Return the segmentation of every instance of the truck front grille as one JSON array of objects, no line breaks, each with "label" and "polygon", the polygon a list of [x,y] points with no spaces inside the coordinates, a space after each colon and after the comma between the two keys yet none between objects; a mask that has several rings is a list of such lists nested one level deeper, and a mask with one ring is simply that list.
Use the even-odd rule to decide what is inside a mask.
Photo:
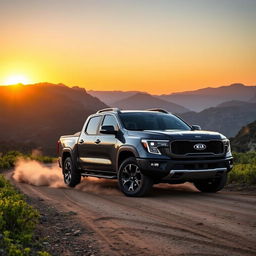
[{"label": "truck front grille", "polygon": [[[223,154],[224,152],[224,145],[222,141],[173,141],[171,144],[171,153],[177,155],[216,155]],[[204,149],[197,149],[196,150],[195,145],[200,144],[206,145]]]}]

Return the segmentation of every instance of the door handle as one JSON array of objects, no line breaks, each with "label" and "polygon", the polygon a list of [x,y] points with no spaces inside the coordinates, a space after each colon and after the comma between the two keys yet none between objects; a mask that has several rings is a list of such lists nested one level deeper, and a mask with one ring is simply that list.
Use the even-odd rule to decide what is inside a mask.
[{"label": "door handle", "polygon": [[100,139],[98,139],[94,142],[97,144],[99,144],[101,142]]},{"label": "door handle", "polygon": [[85,141],[82,139],[78,142],[81,144]]}]

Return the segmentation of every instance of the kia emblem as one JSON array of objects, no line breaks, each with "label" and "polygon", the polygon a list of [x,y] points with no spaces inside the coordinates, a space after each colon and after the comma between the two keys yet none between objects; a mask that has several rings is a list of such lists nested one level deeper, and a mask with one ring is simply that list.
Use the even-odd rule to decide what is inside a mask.
[{"label": "kia emblem", "polygon": [[201,143],[197,143],[199,144],[196,144],[192,147],[196,150],[201,150],[199,151],[204,150],[206,149],[206,145]]}]

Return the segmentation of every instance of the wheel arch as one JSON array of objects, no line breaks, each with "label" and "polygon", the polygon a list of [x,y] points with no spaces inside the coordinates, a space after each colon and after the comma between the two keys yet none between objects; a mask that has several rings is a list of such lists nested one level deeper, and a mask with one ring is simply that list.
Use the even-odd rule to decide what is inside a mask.
[{"label": "wheel arch", "polygon": [[137,152],[136,148],[135,148],[132,146],[124,146],[120,148],[117,155],[116,164],[116,170],[118,171],[119,168],[122,162],[126,159],[130,157],[135,157],[135,158],[139,156],[138,152]]},{"label": "wheel arch", "polygon": [[62,161],[62,166],[63,166],[66,159],[66,158],[71,157],[72,161],[74,161],[72,153],[72,150],[69,148],[64,148],[62,154],[61,163]]}]

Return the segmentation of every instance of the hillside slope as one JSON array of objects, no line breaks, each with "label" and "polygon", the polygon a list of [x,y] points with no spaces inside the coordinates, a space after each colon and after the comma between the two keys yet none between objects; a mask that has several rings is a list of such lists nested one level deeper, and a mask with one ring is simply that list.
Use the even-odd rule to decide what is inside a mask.
[{"label": "hillside slope", "polygon": [[231,139],[232,149],[235,151],[241,152],[252,151],[256,151],[256,121],[253,122],[243,127],[242,128],[235,137]]},{"label": "hillside slope", "polygon": [[143,110],[153,108],[162,108],[170,112],[175,113],[181,113],[188,112],[189,110],[177,104],[166,101],[155,97],[149,94],[145,93],[136,93],[136,94],[122,100],[115,102],[113,104],[109,104],[114,107],[118,107],[122,109],[131,109],[129,110],[141,109]]},{"label": "hillside slope", "polygon": [[75,87],[71,88],[64,85],[58,85],[45,83],[23,86],[0,86],[0,141],[2,145],[9,144],[13,144],[13,149],[17,147],[29,148],[27,147],[41,148],[45,154],[56,154],[56,142],[59,136],[65,134],[70,134],[80,130],[87,116],[92,113],[101,108],[105,108],[107,106],[96,98],[91,96],[83,89]]},{"label": "hillside slope", "polygon": [[241,128],[243,126],[255,120],[256,116],[256,104],[246,103],[232,106],[222,107],[208,108],[198,113],[194,112],[190,112],[181,114],[180,115],[184,120],[191,124],[199,124],[203,129],[208,130],[218,131],[222,133],[228,137],[232,137],[236,135]]}]

